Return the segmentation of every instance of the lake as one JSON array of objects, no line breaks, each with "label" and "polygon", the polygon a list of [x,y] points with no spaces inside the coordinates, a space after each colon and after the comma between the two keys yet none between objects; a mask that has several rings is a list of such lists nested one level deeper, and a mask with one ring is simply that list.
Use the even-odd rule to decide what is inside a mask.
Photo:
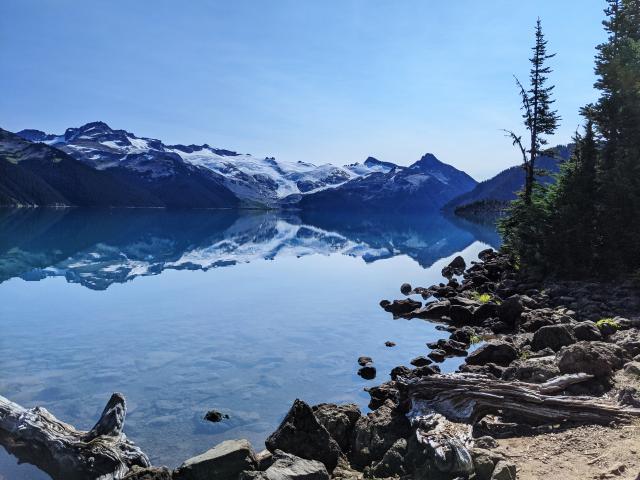
[{"label": "lake", "polygon": [[[456,254],[475,261],[480,250],[500,244],[495,229],[432,213],[399,215],[209,211],[26,209],[0,212],[0,394],[26,407],[44,406],[61,420],[86,430],[92,427],[113,391],[123,392],[129,405],[124,431],[149,455],[153,463],[174,466],[228,438],[248,438],[259,451],[296,397],[312,404],[322,402],[357,402],[365,412],[369,397],[362,388],[387,380],[390,369],[428,351],[425,343],[443,336],[431,322],[395,320],[378,306],[379,300],[400,298],[399,285],[429,286],[442,280],[440,271]],[[35,479],[47,477],[0,449],[0,478]],[[372,356],[379,376],[371,382],[358,377],[356,359],[362,355]],[[205,413],[215,408],[231,416],[217,425],[203,420]],[[455,370],[461,359],[449,359],[442,365],[443,371]],[[389,339],[398,345],[392,348],[384,346]]]}]

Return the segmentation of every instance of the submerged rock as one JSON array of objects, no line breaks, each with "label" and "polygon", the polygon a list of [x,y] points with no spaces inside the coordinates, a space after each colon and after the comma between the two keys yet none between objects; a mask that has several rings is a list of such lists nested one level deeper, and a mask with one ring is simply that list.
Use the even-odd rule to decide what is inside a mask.
[{"label": "submerged rock", "polygon": [[371,357],[367,356],[360,356],[357,361],[357,363],[361,366],[365,366],[372,363],[373,361]]},{"label": "submerged rock", "polygon": [[311,407],[297,398],[277,430],[270,435],[265,442],[267,449],[273,453],[278,450],[296,455],[304,459],[321,461],[331,472],[336,465],[341,452],[339,444],[334,440],[325,427],[320,424],[316,418]]},{"label": "submerged rock", "polygon": [[212,409],[205,414],[204,419],[211,422],[216,423],[221,421],[224,419],[229,419],[229,415],[228,414],[224,414],[214,409]]},{"label": "submerged rock", "polygon": [[374,366],[370,365],[366,365],[360,368],[359,367],[357,374],[361,377],[366,380],[370,380],[375,379],[377,372],[376,368]]},{"label": "submerged rock", "polygon": [[412,290],[412,286],[408,283],[403,283],[400,288],[401,293],[405,295],[409,295],[410,294]]}]

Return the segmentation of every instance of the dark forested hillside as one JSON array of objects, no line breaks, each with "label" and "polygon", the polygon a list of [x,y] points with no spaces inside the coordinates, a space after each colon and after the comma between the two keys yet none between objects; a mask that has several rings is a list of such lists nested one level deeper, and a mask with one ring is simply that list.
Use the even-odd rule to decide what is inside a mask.
[{"label": "dark forested hillside", "polygon": [[[453,199],[444,206],[445,210],[452,211],[459,209],[473,208],[473,204],[481,203],[498,209],[505,207],[507,203],[515,199],[519,191],[523,188],[525,180],[525,172],[522,166],[513,166],[503,171],[491,178],[481,182],[473,189]],[[558,173],[560,161],[569,159],[573,146],[568,146],[558,146],[554,148],[555,157],[542,156],[537,159],[536,167],[540,170],[549,173],[537,175],[539,183],[548,184],[555,180],[553,175]]]}]

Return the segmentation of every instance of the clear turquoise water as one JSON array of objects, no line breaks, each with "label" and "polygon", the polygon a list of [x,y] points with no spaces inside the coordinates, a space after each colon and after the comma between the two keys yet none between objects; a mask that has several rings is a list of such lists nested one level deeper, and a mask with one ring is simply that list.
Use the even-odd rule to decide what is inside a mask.
[{"label": "clear turquoise water", "polygon": [[[394,320],[377,305],[381,299],[400,298],[399,285],[404,282],[425,286],[441,281],[440,269],[458,253],[470,261],[487,245],[496,246],[499,240],[492,229],[445,218],[438,214],[379,216],[368,214],[297,214],[212,212],[34,210],[0,212],[0,394],[27,407],[42,405],[63,420],[85,430],[91,427],[113,391],[124,393],[130,406],[124,431],[148,453],[154,463],[173,466],[227,438],[248,438],[260,450],[265,437],[275,428],[295,397],[310,402],[357,402],[365,409],[369,398],[362,388],[387,379],[390,369],[428,351],[424,343],[441,337],[434,325],[420,320]],[[0,449],[0,478],[47,478],[29,466],[16,466],[16,459]],[[362,354],[373,357],[379,376],[374,382],[358,378],[356,358]],[[232,417],[216,425],[202,420],[203,414],[214,407]],[[443,366],[444,371],[454,369],[460,360],[450,359]],[[393,349],[383,346],[388,339],[398,344]]]}]

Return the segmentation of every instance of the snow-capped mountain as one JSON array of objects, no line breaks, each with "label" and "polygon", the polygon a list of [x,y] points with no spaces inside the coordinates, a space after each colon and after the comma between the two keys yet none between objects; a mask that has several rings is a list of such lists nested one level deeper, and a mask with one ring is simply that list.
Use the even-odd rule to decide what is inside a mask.
[{"label": "snow-capped mountain", "polygon": [[211,172],[221,179],[222,183],[242,201],[272,205],[286,197],[312,193],[340,185],[351,180],[375,173],[384,173],[396,168],[394,164],[369,158],[362,164],[358,163],[342,167],[330,164],[316,165],[307,161],[287,162],[270,157],[262,158],[205,145],[166,145],[159,140],[140,137],[124,130],[114,130],[103,122],[92,122],[78,128],[70,128],[62,135],[49,134],[36,130],[23,130],[17,134],[30,141],[44,143],[64,151],[73,157],[99,170],[120,168],[156,179],[174,175],[179,163]]},{"label": "snow-capped mountain", "polygon": [[477,182],[467,174],[439,160],[432,154],[428,153],[415,163],[407,167],[397,166],[391,169],[355,178],[331,190],[315,192],[300,199],[299,204],[302,208],[323,209],[329,208],[338,209],[373,209],[385,211],[404,210],[437,210],[451,199],[474,188]]}]

